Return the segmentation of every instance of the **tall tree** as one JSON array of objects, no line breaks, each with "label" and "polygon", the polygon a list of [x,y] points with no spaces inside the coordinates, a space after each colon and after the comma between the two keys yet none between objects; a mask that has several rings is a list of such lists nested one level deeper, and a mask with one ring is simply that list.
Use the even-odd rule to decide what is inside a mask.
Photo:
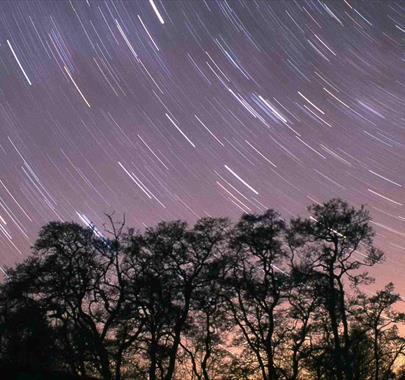
[{"label": "tall tree", "polygon": [[134,316],[128,317],[128,313],[123,314],[125,303],[125,287],[122,281],[121,263],[118,234],[111,239],[104,238],[95,229],[82,227],[76,224],[52,222],[43,227],[34,246],[34,256],[8,272],[8,282],[24,286],[23,292],[26,297],[38,303],[51,323],[58,331],[59,344],[65,353],[65,359],[70,365],[72,370],[78,374],[99,373],[104,380],[120,379],[121,375],[122,356],[134,331],[136,336],[137,320]]},{"label": "tall tree", "polygon": [[370,225],[370,216],[363,206],[359,209],[350,206],[344,201],[337,199],[333,199],[325,203],[313,205],[308,208],[311,216],[305,219],[298,218],[291,221],[289,243],[295,254],[295,258],[300,261],[306,268],[307,272],[313,272],[317,279],[318,284],[319,296],[328,315],[333,344],[333,358],[337,380],[353,380],[353,359],[351,353],[351,348],[348,307],[349,305],[345,285],[349,283],[352,287],[356,288],[361,284],[366,284],[371,280],[366,272],[358,272],[361,268],[374,265],[382,260],[383,254],[373,244],[374,233]]},{"label": "tall tree", "polygon": [[278,360],[282,363],[280,370],[285,380],[297,380],[301,378],[301,374],[304,366],[303,363],[311,353],[308,341],[316,336],[317,333],[316,314],[319,310],[320,305],[314,284],[314,279],[310,276],[306,276],[302,271],[290,265],[289,272],[289,283],[287,299],[283,306],[287,311],[285,320],[283,324],[288,327],[280,338],[280,340],[283,344],[283,348],[279,354]]},{"label": "tall tree", "polygon": [[277,380],[280,376],[280,372],[276,361],[277,351],[281,346],[279,338],[285,326],[284,321],[286,314],[282,307],[288,293],[288,275],[285,271],[284,263],[287,253],[283,246],[283,234],[285,230],[285,224],[278,214],[270,210],[260,215],[244,214],[234,228],[230,241],[231,255],[229,262],[230,267],[228,272],[226,284],[228,291],[226,297],[229,310],[237,327],[236,331],[245,345],[255,355],[260,375],[265,380]]},{"label": "tall tree", "polygon": [[195,292],[189,326],[181,343],[182,348],[190,359],[189,363],[194,377],[198,380],[208,380],[216,378],[222,373],[224,364],[229,355],[225,346],[225,341],[227,337],[229,329],[232,329],[232,322],[227,318],[226,309],[223,302],[223,288],[220,280],[224,278],[225,260],[221,260],[221,253],[216,261],[204,274],[207,281]]},{"label": "tall tree", "polygon": [[221,257],[229,222],[225,219],[204,218],[198,221],[192,229],[188,229],[184,222],[159,223],[156,228],[148,228],[143,235],[134,235],[129,240],[126,260],[128,281],[132,287],[131,296],[133,300],[141,309],[141,317],[145,326],[144,347],[148,364],[148,375],[150,380],[162,379],[171,380],[175,373],[176,362],[182,341],[190,327],[190,316],[197,305],[203,289],[207,287],[209,283],[216,280],[214,276],[218,260]]}]

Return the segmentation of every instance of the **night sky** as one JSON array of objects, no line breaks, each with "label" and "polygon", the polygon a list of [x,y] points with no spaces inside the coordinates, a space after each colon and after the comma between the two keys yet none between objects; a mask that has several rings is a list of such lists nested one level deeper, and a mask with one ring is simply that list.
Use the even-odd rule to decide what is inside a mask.
[{"label": "night sky", "polygon": [[202,216],[228,216],[235,219],[243,212],[259,212],[274,207],[287,218],[298,213],[304,214],[307,204],[340,197],[355,205],[366,204],[372,213],[377,243],[387,253],[387,261],[376,270],[381,281],[395,280],[401,292],[405,290],[405,195],[405,3],[401,1],[212,1],[175,0],[101,1],[18,1],[0,2],[0,264],[2,269],[25,257],[41,226],[50,220],[69,220],[101,226],[106,219],[104,213],[126,214],[128,224],[143,228],[160,220],[185,219],[191,222]]}]

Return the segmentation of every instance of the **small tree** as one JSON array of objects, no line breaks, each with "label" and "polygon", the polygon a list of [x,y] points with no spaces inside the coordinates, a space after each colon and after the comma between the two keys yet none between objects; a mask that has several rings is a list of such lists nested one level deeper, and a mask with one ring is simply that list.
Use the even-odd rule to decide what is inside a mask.
[{"label": "small tree", "polygon": [[357,328],[364,332],[368,336],[371,355],[368,365],[369,369],[369,379],[376,380],[380,380],[389,378],[399,360],[405,353],[405,339],[399,335],[398,324],[405,322],[405,314],[397,312],[393,308],[396,303],[401,299],[399,294],[395,293],[393,283],[388,283],[383,290],[378,291],[375,295],[368,297],[364,293],[360,293],[353,302],[352,306]]},{"label": "small tree", "polygon": [[57,351],[57,347],[55,343],[56,333],[48,323],[45,312],[41,309],[39,304],[33,300],[25,297],[21,292],[22,289],[9,283],[2,286],[0,290],[0,370],[4,377],[11,377],[19,372],[24,372],[34,374],[38,374],[55,370],[59,370],[63,368],[60,362]]}]

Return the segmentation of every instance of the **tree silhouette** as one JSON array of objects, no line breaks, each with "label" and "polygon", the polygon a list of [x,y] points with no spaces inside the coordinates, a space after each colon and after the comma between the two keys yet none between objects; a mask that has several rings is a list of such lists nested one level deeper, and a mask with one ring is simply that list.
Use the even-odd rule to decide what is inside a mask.
[{"label": "tree silhouette", "polygon": [[405,314],[397,312],[393,309],[393,305],[400,300],[399,294],[395,293],[393,283],[388,283],[384,289],[369,297],[362,293],[357,297],[355,304],[353,301],[353,312],[358,328],[362,330],[367,336],[371,353],[370,364],[370,378],[376,380],[388,378],[392,373],[396,362],[399,356],[404,354],[405,350],[405,339],[399,335],[398,324],[405,322]]},{"label": "tree silhouette", "polygon": [[51,325],[57,329],[60,347],[64,354],[66,363],[70,368],[71,372],[82,375],[95,372],[100,374],[104,380],[111,380],[115,369],[115,379],[119,379],[123,351],[127,345],[128,331],[132,331],[137,322],[133,319],[123,318],[122,313],[125,303],[125,287],[121,279],[121,266],[117,240],[107,240],[97,235],[92,228],[84,228],[74,223],[59,223],[53,222],[45,226],[40,232],[39,237],[34,246],[34,256],[9,273],[8,282],[23,284],[25,296],[37,302],[46,313]]},{"label": "tree silhouette", "polygon": [[384,255],[374,246],[369,214],[363,207],[357,209],[338,199],[309,207],[310,216],[286,221],[272,209],[258,215],[245,213],[236,223],[220,218],[202,218],[190,227],[184,221],[162,222],[141,232],[128,227],[108,216],[104,232],[72,223],[51,222],[43,227],[33,247],[33,254],[13,268],[9,268],[0,289],[0,370],[11,379],[22,373],[33,378],[74,378],[90,376],[105,380],[137,379],[162,380],[188,379],[205,380],[385,380],[404,377],[400,364],[405,354],[405,340],[400,334],[405,318],[395,307],[401,300],[391,283],[371,296],[368,287],[373,280],[364,269],[382,261]]},{"label": "tree silhouette", "polygon": [[353,359],[351,353],[351,346],[347,296],[345,288],[345,281],[355,288],[370,281],[367,272],[358,272],[362,267],[374,265],[382,260],[383,253],[373,246],[372,238],[374,234],[369,224],[370,216],[363,206],[358,210],[337,198],[320,205],[315,205],[308,207],[312,217],[305,219],[296,219],[291,221],[290,240],[290,245],[295,252],[296,258],[298,252],[302,255],[301,264],[305,265],[307,273],[317,279],[318,290],[329,319],[328,327],[332,336],[333,348],[332,356],[335,365],[337,380],[353,380]]},{"label": "tree silhouette", "polygon": [[282,305],[288,294],[288,276],[282,267],[286,253],[283,248],[282,235],[286,225],[274,211],[270,210],[262,215],[244,215],[236,225],[231,236],[230,243],[233,259],[230,263],[229,273],[226,284],[229,291],[226,298],[231,315],[237,327],[236,332],[255,356],[261,375],[264,380],[279,378],[279,369],[276,362],[277,351],[281,346],[280,338],[284,333],[284,325],[283,320],[286,316]]},{"label": "tree silhouette", "polygon": [[[155,228],[148,228],[143,235],[132,236],[128,247],[126,276],[132,290],[130,297],[142,310],[141,316],[144,326],[144,349],[148,366],[148,373],[149,379],[154,380],[158,378],[169,380],[173,378],[179,349],[187,331],[191,331],[190,315],[197,312],[205,313],[211,323],[213,305],[209,305],[209,300],[202,301],[203,295],[207,293],[210,284],[216,280],[218,261],[221,257],[221,249],[224,244],[228,221],[224,219],[205,218],[198,221],[192,229],[188,231],[184,222],[161,223]],[[211,353],[210,336],[206,335],[205,356],[201,364],[203,373],[207,371],[207,362]],[[210,332],[210,327],[205,328],[205,332]]]},{"label": "tree silhouette", "polygon": [[24,372],[38,373],[51,370],[59,360],[56,354],[55,338],[55,334],[53,330],[49,325],[44,312],[36,302],[26,298],[15,288],[8,287],[2,291],[0,304],[1,306],[0,321],[0,353],[1,371],[4,375],[9,372],[18,370]]}]

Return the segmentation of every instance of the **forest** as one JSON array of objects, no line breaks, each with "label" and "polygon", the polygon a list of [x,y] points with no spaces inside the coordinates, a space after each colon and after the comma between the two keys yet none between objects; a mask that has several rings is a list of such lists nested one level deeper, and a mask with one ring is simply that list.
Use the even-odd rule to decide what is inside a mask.
[{"label": "forest", "polygon": [[92,379],[113,380],[128,379],[167,380],[372,380],[405,379],[405,340],[403,336],[405,316],[401,311],[401,297],[390,282],[379,290],[368,270],[384,260],[384,253],[374,245],[370,214],[364,206],[356,208],[339,199],[333,199],[324,203],[308,206],[308,216],[286,220],[273,209],[260,214],[244,214],[235,222],[225,218],[204,217],[191,226],[183,221],[161,222],[142,231],[127,226],[124,218],[107,215],[103,230],[70,222],[51,222],[43,226],[28,258],[7,270],[0,287],[0,372],[6,379]]}]

